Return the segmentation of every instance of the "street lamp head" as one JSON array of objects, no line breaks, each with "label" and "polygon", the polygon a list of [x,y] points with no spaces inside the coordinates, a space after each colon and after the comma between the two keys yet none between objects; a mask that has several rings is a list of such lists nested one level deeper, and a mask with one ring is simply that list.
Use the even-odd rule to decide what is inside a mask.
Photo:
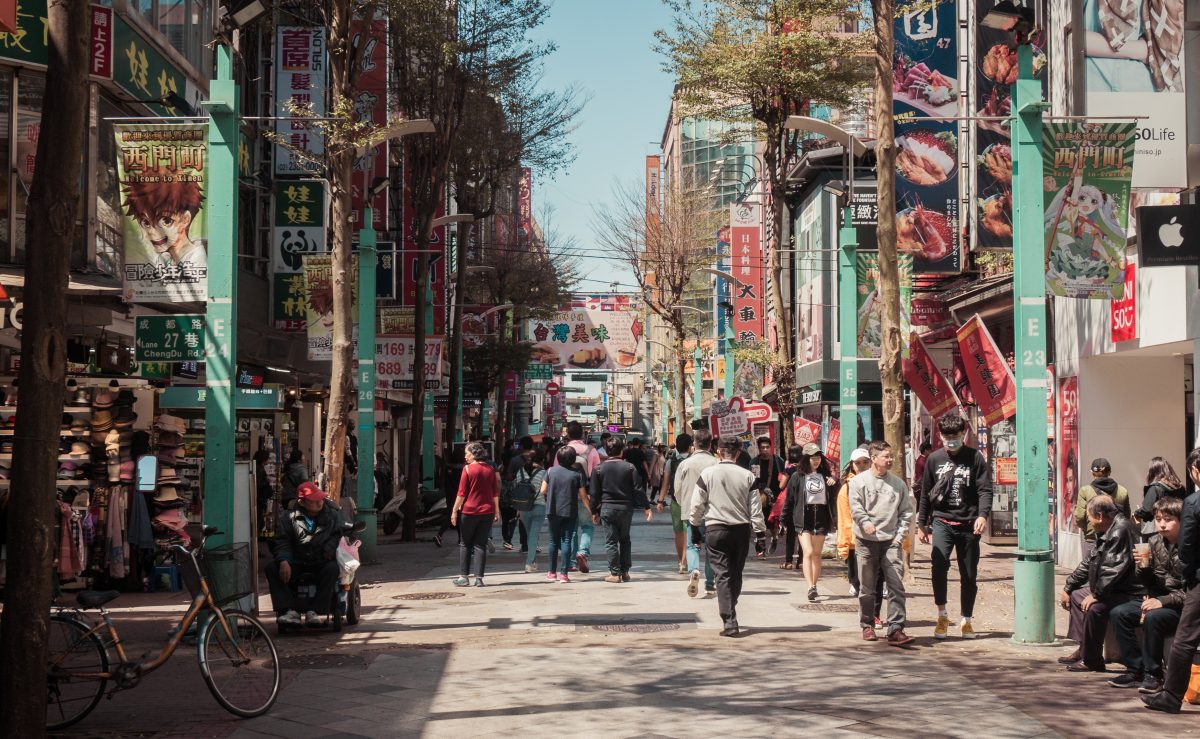
[{"label": "street lamp head", "polygon": [[450,224],[473,223],[475,219],[474,214],[459,214],[447,215],[433,219],[431,226],[435,228]]},{"label": "street lamp head", "polygon": [[252,24],[268,12],[268,8],[264,0],[235,0],[228,9],[222,8],[222,12],[229,25],[235,29],[240,29]]},{"label": "street lamp head", "polygon": [[995,30],[1004,31],[1014,31],[1019,32],[1022,25],[1026,26],[1025,31],[1034,24],[1034,12],[1032,8],[1024,5],[1018,5],[1011,0],[1002,0],[988,11],[980,22],[982,26]]},{"label": "street lamp head", "polygon": [[850,150],[855,158],[863,157],[867,151],[864,144],[850,132],[835,124],[822,120],[805,116],[789,116],[784,124],[784,129],[818,134],[837,142],[842,143]]},{"label": "street lamp head", "polygon": [[391,183],[389,178],[385,177],[376,177],[369,189],[369,195],[373,198],[388,189]]},{"label": "street lamp head", "polygon": [[833,195],[837,198],[841,199],[848,193],[845,184],[840,181],[831,181],[822,186],[823,191]]}]

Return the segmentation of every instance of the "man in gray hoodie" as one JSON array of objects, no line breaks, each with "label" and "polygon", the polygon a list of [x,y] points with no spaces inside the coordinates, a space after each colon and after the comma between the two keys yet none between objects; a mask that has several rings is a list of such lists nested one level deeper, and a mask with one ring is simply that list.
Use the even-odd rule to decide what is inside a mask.
[{"label": "man in gray hoodie", "polygon": [[[872,465],[870,469],[854,477],[849,484],[848,496],[858,557],[860,583],[875,583],[881,568],[888,588],[888,645],[899,646],[910,644],[914,639],[904,633],[906,596],[903,582],[902,545],[914,514],[913,500],[905,483],[891,471],[894,460],[890,445],[882,440],[875,440],[868,447]],[[879,638],[874,630],[875,594],[873,587],[860,590],[860,623],[864,640],[875,641]]]},{"label": "man in gray hoodie", "polygon": [[698,544],[700,537],[699,526],[706,527],[703,536],[714,573],[720,615],[723,622],[722,636],[732,637],[740,633],[736,616],[736,606],[742,588],[743,574],[751,540],[751,531],[765,535],[766,528],[758,491],[751,491],[757,476],[735,463],[743,445],[738,437],[721,438],[719,444],[720,462],[701,471],[689,500],[688,520],[692,528],[692,541]]}]

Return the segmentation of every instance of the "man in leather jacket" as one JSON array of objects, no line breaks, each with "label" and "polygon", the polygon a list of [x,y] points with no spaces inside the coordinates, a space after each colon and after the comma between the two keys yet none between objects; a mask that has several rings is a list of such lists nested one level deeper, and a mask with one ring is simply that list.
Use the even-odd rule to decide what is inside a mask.
[{"label": "man in leather jacket", "polygon": [[294,608],[296,599],[291,584],[302,572],[314,578],[317,589],[304,623],[310,626],[319,624],[329,612],[339,573],[336,554],[343,532],[343,515],[337,506],[312,482],[304,482],[297,487],[298,504],[295,509],[282,512],[277,520],[273,559],[265,568],[273,605],[280,623],[295,626],[301,624],[300,616]]},{"label": "man in leather jacket", "polygon": [[1105,664],[1102,652],[1110,610],[1140,595],[1145,591],[1137,577],[1133,554],[1133,545],[1139,538],[1139,531],[1120,510],[1112,498],[1106,495],[1098,495],[1088,502],[1086,514],[1097,536],[1095,548],[1067,579],[1065,589],[1060,595],[1060,605],[1071,614],[1068,637],[1080,644],[1076,653],[1060,659],[1072,672],[1105,671]]}]

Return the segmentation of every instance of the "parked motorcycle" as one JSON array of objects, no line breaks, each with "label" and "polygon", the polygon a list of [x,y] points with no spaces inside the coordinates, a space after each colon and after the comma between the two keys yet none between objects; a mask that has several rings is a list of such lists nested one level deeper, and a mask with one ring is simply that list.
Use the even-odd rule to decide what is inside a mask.
[{"label": "parked motorcycle", "polygon": [[[440,491],[432,490],[422,490],[417,515],[417,527],[424,526],[441,520],[446,514],[446,506],[445,497]],[[394,534],[401,526],[404,516],[404,504],[407,492],[401,489],[378,514],[385,535]]]}]

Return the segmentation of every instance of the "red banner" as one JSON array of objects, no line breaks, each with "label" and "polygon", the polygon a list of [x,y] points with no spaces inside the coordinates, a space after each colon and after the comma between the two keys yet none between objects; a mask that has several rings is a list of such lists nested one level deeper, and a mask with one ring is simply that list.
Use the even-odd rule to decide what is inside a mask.
[{"label": "red banner", "polygon": [[742,342],[761,341],[765,334],[764,318],[765,314],[765,261],[762,242],[762,207],[754,204],[732,204],[731,209],[731,260],[730,271],[741,284],[732,285],[734,313],[732,317],[734,333],[737,341]]},{"label": "red banner", "polygon": [[[388,73],[387,20],[366,21],[356,18],[351,25],[355,46],[362,51],[358,64],[358,91],[353,101],[353,116],[356,121],[364,122],[368,121],[381,128],[386,126],[388,118],[387,93]],[[388,177],[388,144],[384,142],[377,145],[355,161],[351,183],[352,217],[356,229],[362,227],[365,189],[370,188],[375,179]],[[373,225],[378,230],[387,230],[387,194],[385,190],[371,199]]]},{"label": "red banner", "polygon": [[948,382],[939,370],[929,353],[922,339],[916,332],[910,333],[909,356],[903,360],[903,378],[930,414],[935,420],[950,411],[958,407],[958,400]]},{"label": "red banner", "polygon": [[793,421],[795,444],[802,446],[811,443],[820,444],[821,430],[820,424],[801,417],[795,417]]},{"label": "red banner", "polygon": [[826,445],[825,455],[834,468],[841,468],[841,463],[840,456],[841,446],[840,437],[841,433],[840,426],[840,419],[833,418],[829,422],[829,432]]},{"label": "red banner", "polygon": [[521,171],[518,193],[518,210],[520,234],[520,238],[523,243],[527,243],[533,238],[532,188],[532,177],[530,168],[524,167]]},{"label": "red banner", "polygon": [[1122,298],[1110,300],[1110,316],[1111,338],[1114,343],[1129,341],[1138,338],[1136,301],[1137,297],[1136,280],[1136,266],[1133,262],[1126,265],[1124,277],[1125,286]]},{"label": "red banner", "polygon": [[1011,370],[979,316],[975,315],[957,330],[957,339],[962,355],[962,364],[977,404],[986,424],[991,426],[1016,414],[1016,386]]}]

